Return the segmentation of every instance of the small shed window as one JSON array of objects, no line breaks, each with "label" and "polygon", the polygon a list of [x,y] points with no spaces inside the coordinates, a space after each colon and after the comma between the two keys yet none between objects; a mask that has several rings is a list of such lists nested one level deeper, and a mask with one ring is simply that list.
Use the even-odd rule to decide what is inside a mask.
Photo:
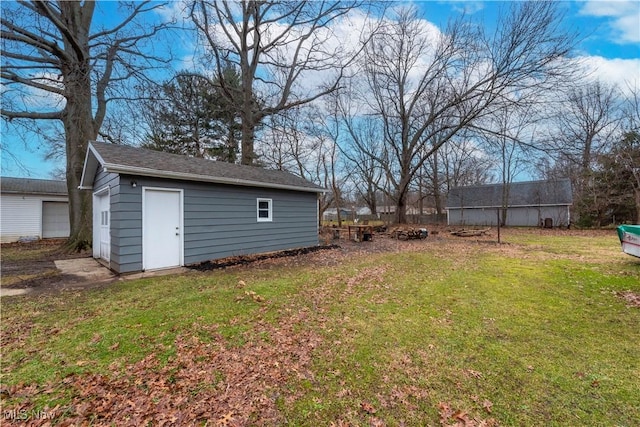
[{"label": "small shed window", "polygon": [[272,221],[272,199],[267,199],[257,198],[257,222],[268,222]]}]

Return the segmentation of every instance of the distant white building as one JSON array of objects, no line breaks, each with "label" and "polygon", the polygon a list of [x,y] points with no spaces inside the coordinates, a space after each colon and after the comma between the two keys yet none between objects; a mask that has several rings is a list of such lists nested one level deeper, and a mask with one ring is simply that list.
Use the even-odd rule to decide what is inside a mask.
[{"label": "distant white building", "polygon": [[70,232],[68,194],[65,181],[61,181],[21,178],[1,177],[0,182],[0,242],[5,243],[14,242],[23,239],[64,238],[68,237]]},{"label": "distant white building", "polygon": [[[568,226],[570,222],[570,208],[572,204],[572,193],[571,184],[569,179],[521,182],[511,183],[508,188],[509,192],[507,203],[507,215],[506,226]],[[449,193],[446,206],[449,225],[496,226],[498,219],[497,213],[503,206],[503,184],[492,184],[487,185],[452,188]]]}]

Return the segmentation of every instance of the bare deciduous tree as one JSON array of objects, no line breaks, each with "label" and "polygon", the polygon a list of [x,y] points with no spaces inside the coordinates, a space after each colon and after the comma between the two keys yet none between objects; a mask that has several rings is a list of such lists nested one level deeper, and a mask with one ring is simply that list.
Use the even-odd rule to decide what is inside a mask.
[{"label": "bare deciduous tree", "polygon": [[[256,129],[266,117],[309,103],[337,89],[345,67],[354,56],[354,52],[349,52],[331,35],[330,25],[360,5],[359,1],[335,1],[329,2],[303,1],[299,2],[281,1],[252,1],[244,0],[237,3],[224,0],[195,0],[191,7],[191,17],[203,39],[211,59],[210,64],[221,83],[223,95],[238,109],[242,123],[241,164],[254,164],[256,158],[254,143]],[[224,84],[222,73],[224,65],[232,63],[239,71],[241,78],[240,88],[235,88]],[[315,85],[309,85],[309,79],[318,77],[320,72],[333,74],[330,81]]]},{"label": "bare deciduous tree", "polygon": [[[143,52],[143,44],[154,37],[167,25],[139,21],[162,4],[148,1],[121,5],[126,14],[121,21],[110,28],[100,28],[93,22],[96,9],[96,1],[48,1],[32,0],[3,5],[1,32],[3,51],[1,73],[2,83],[8,89],[3,92],[2,117],[8,120],[53,120],[61,122],[64,130],[66,162],[66,178],[70,204],[70,221],[71,231],[68,248],[79,250],[89,245],[92,235],[91,195],[78,189],[88,142],[96,139],[107,114],[107,107],[113,100],[122,96],[115,88],[132,78],[140,77],[144,69],[157,62],[158,58]],[[32,102],[35,93],[43,94],[53,100],[48,109]]]},{"label": "bare deciduous tree", "polygon": [[583,171],[590,170],[594,156],[605,151],[618,130],[621,117],[617,114],[618,108],[617,104],[619,96],[618,89],[599,81],[595,81],[582,86],[575,87],[570,91],[562,109],[558,112],[555,139],[559,152],[565,157],[574,163]]},{"label": "bare deciduous tree", "polygon": [[485,151],[495,159],[500,173],[500,182],[502,183],[501,226],[507,225],[507,219],[511,185],[519,174],[529,167],[534,154],[533,149],[536,145],[531,139],[534,133],[534,127],[537,121],[537,115],[530,105],[524,105],[522,109],[515,105],[495,109],[493,113],[484,119],[481,128],[476,130],[483,144]]},{"label": "bare deciduous tree", "polygon": [[441,147],[440,151],[442,160],[443,178],[446,194],[452,188],[461,186],[480,185],[485,184],[490,181],[491,176],[490,171],[493,165],[493,160],[489,157],[470,139],[463,133],[451,139]]},{"label": "bare deciduous tree", "polygon": [[378,153],[379,158],[385,158],[381,151],[384,147],[382,141],[381,128],[378,121],[372,117],[362,117],[362,112],[358,110],[358,105],[362,101],[354,100],[355,92],[350,90],[337,92],[334,99],[336,119],[345,130],[345,137],[342,142],[341,152],[348,161],[349,176],[356,192],[368,206],[373,216],[377,214],[378,197],[384,190],[383,179],[384,171],[373,157],[367,153]]},{"label": "bare deciduous tree", "polygon": [[326,111],[322,110],[319,106],[306,105],[292,108],[271,116],[265,125],[268,129],[265,133],[262,143],[256,144],[256,151],[259,156],[261,165],[291,172],[308,180],[316,183],[331,191],[319,195],[319,220],[323,214],[331,205],[340,203],[342,190],[342,180],[338,170],[338,152],[336,141],[338,130]]},{"label": "bare deciduous tree", "polygon": [[[513,102],[514,95],[550,89],[556,79],[567,78],[572,71],[565,58],[572,48],[573,37],[560,30],[559,22],[562,18],[553,2],[525,2],[510,5],[508,11],[500,16],[495,34],[488,36],[481,27],[462,19],[451,23],[443,33],[427,32],[425,23],[420,20],[416,9],[406,8],[399,11],[397,17],[375,35],[365,49],[365,70],[372,101],[369,106],[382,123],[385,150],[376,152],[357,146],[384,168],[391,185],[391,196],[396,205],[396,221],[406,223],[406,200],[411,183],[424,163],[448,141],[461,131],[491,112],[497,103]],[[379,155],[388,151],[388,159]]]},{"label": "bare deciduous tree", "polygon": [[624,114],[624,120],[626,129],[621,149],[618,150],[617,162],[625,169],[629,172],[631,186],[634,192],[634,196],[636,213],[636,223],[640,225],[640,89],[637,85],[637,81],[635,86],[629,86],[629,93],[626,97],[623,108]]},{"label": "bare deciduous tree", "polygon": [[574,196],[574,205],[575,217],[585,225],[590,224],[590,212],[592,206],[600,205],[600,193],[593,179],[594,163],[598,156],[608,151],[614,138],[618,137],[621,117],[618,103],[619,93],[617,88],[598,81],[571,88],[564,102],[555,119],[553,140],[560,157],[560,162],[566,165],[566,169],[572,181]]}]

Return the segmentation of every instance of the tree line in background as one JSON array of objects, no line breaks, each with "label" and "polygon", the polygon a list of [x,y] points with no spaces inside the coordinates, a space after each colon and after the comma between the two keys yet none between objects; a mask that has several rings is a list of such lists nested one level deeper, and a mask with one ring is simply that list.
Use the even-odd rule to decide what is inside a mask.
[{"label": "tree line in background", "polygon": [[[87,245],[91,235],[90,197],[77,189],[88,141],[98,138],[118,143],[139,143],[146,147],[193,156],[290,171],[330,189],[321,199],[321,210],[356,202],[366,205],[374,214],[393,205],[397,222],[407,222],[407,208],[442,214],[450,187],[502,181],[507,201],[509,184],[523,175],[535,178],[571,177],[574,190],[574,218],[582,225],[603,225],[613,222],[640,221],[640,105],[637,86],[615,87],[591,79],[572,56],[579,35],[561,29],[562,11],[553,1],[504,4],[494,30],[463,15],[439,29],[427,23],[415,6],[373,2],[237,2],[197,0],[185,3],[186,27],[153,14],[169,4],[152,2],[120,3],[121,20],[109,26],[92,25],[95,3],[29,1],[3,6],[2,43],[3,118],[33,131],[43,119],[61,123],[67,162],[66,173],[71,205],[72,247]],[[170,51],[156,47],[168,36],[186,32],[197,41],[193,67],[166,76],[172,65]],[[36,90],[58,97],[56,108],[44,109],[28,100]],[[136,133],[127,133],[126,118],[135,120]]]}]

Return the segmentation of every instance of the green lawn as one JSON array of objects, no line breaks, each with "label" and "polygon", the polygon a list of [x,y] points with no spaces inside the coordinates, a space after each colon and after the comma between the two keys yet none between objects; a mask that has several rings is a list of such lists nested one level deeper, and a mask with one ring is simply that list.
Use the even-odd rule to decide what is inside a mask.
[{"label": "green lawn", "polygon": [[447,239],[411,243],[411,251],[346,257],[337,265],[325,267],[313,264],[297,267],[277,262],[213,272],[122,282],[103,290],[16,299],[2,305],[2,409],[34,418],[41,413],[53,414],[53,424],[66,420],[119,425],[127,421],[160,421],[170,416],[204,425],[368,425],[512,425],[516,426],[577,425],[633,426],[640,418],[640,308],[630,307],[615,293],[629,290],[640,293],[640,260],[621,254],[615,233],[545,233],[506,229],[502,245]]}]

